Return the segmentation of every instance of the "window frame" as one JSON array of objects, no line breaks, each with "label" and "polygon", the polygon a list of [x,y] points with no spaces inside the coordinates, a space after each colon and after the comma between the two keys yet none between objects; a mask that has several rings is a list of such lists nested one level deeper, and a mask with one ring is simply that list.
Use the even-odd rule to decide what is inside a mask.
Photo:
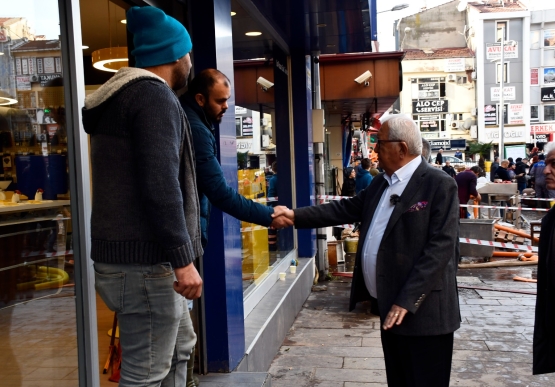
[{"label": "window frame", "polygon": [[496,20],[495,23],[495,42],[501,42],[501,40],[499,34],[499,24],[503,24],[505,25],[504,36],[504,41],[505,41],[509,40],[509,20]]},{"label": "window frame", "polygon": [[[543,112],[543,122],[555,122],[555,104],[545,104],[547,105],[543,105],[542,114]],[[546,108],[551,108],[553,109],[553,113],[552,115],[553,119],[549,120],[546,117],[546,116],[545,112]]]},{"label": "window frame", "polygon": [[[540,108],[539,110],[540,105],[530,105],[530,122],[533,123],[540,122],[539,115],[540,117]],[[534,118],[532,115],[532,108],[534,108],[534,106],[537,110],[536,111],[537,117]]]},{"label": "window frame", "polygon": [[[505,86],[506,85],[511,82],[510,81],[510,62],[506,61],[504,63],[506,69],[505,70],[505,78],[503,82]],[[496,71],[496,84],[500,85],[500,72],[501,62],[496,62]]]}]

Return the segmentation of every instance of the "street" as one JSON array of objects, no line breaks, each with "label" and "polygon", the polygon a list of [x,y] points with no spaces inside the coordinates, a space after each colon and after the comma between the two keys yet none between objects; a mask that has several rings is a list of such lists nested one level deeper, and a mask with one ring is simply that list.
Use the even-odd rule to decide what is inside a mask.
[{"label": "street", "polygon": [[[386,377],[380,338],[379,318],[370,313],[368,304],[359,304],[355,312],[348,312],[350,279],[340,279],[326,283],[327,291],[311,293],[274,360],[270,369],[273,387],[359,387],[386,386]],[[455,334],[451,386],[473,387],[478,386],[555,386],[555,374],[532,376],[532,343],[535,301],[535,295],[472,289],[459,289],[462,322],[461,327]],[[523,268],[498,268],[462,269],[457,272],[459,286],[478,287],[535,292],[537,284],[512,281],[514,275],[531,278],[535,277],[536,265]]]}]

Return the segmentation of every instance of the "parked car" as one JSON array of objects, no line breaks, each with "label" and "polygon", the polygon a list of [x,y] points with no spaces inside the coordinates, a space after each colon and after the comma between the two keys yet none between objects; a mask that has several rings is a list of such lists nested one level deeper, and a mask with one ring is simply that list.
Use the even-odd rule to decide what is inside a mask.
[{"label": "parked car", "polygon": [[[451,165],[461,164],[465,164],[463,160],[456,157],[451,156],[447,156],[443,155],[443,166],[447,160],[448,161],[449,161]],[[433,157],[431,163],[434,164],[435,164],[436,157]]]}]

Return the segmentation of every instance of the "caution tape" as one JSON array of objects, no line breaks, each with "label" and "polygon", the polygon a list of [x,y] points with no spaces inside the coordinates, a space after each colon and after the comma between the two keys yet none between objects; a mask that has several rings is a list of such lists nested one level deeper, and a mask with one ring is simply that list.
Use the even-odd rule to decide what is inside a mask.
[{"label": "caution tape", "polygon": [[257,202],[262,202],[260,203],[269,202],[274,202],[278,201],[278,197],[268,197],[266,198],[262,198],[252,199],[252,201]]},{"label": "caution tape", "polygon": [[538,252],[538,246],[524,245],[509,243],[490,241],[486,240],[482,240],[467,238],[460,237],[459,240],[460,243],[477,245],[486,246],[499,247],[508,249],[521,250],[533,252]]},{"label": "caution tape", "polygon": [[[547,201],[551,202],[555,201],[555,198],[542,198],[524,197],[520,197],[521,200],[528,200],[543,201]],[[514,199],[514,196],[513,197]]]},{"label": "caution tape", "polygon": [[526,211],[532,211],[545,212],[549,211],[549,209],[541,208],[532,208],[514,207],[496,206],[476,205],[469,205],[461,204],[460,207],[484,208],[493,209],[517,210]]},{"label": "caution tape", "polygon": [[346,196],[328,195],[317,195],[317,199],[324,199],[335,200],[348,199],[353,197]]}]

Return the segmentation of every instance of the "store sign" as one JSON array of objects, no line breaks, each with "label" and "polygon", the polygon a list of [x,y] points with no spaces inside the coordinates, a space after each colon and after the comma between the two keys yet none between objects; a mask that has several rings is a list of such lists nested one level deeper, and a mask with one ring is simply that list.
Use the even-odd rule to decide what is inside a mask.
[{"label": "store sign", "polygon": [[539,85],[539,69],[537,68],[533,68],[529,71],[531,71],[531,85]]},{"label": "store sign", "polygon": [[433,113],[448,112],[448,100],[419,100],[412,102],[413,106],[413,113]]},{"label": "store sign", "polygon": [[[486,56],[487,60],[493,60],[501,58],[501,43],[486,43]],[[505,44],[504,51],[504,59],[518,58],[518,45],[515,41],[515,46]]]},{"label": "store sign", "polygon": [[484,121],[486,126],[489,125],[497,125],[497,106],[493,105],[485,105],[484,110]]},{"label": "store sign", "polygon": [[439,126],[440,124],[439,120],[428,120],[424,121],[420,121],[420,131],[435,131],[439,130]]},{"label": "store sign", "polygon": [[541,101],[544,102],[550,102],[555,101],[555,88],[553,87],[549,87],[545,88],[541,88]]},{"label": "store sign", "polygon": [[60,73],[56,74],[40,75],[39,78],[40,82],[40,86],[43,87],[47,86],[47,83],[53,80],[58,78],[62,78],[62,74]]},{"label": "store sign", "polygon": [[465,149],[466,147],[466,140],[464,139],[444,139],[440,140],[432,140],[428,142],[430,142],[431,150],[436,150],[443,149],[449,151],[447,150],[458,149]]},{"label": "store sign", "polygon": [[248,116],[249,117],[243,117],[242,120],[242,135],[245,136],[252,136],[253,134],[253,122],[252,117]]},{"label": "store sign", "polygon": [[427,139],[433,139],[438,138],[439,134],[436,132],[422,132],[421,135],[422,138]]},{"label": "store sign", "polygon": [[[527,134],[523,127],[517,128],[504,128],[504,142],[521,142],[526,143],[529,139],[528,132]],[[494,141],[496,144],[499,140],[500,134],[500,129],[485,128],[486,141]]]},{"label": "store sign", "polygon": [[243,152],[248,151],[252,148],[252,139],[237,139],[236,142],[237,151],[239,152]]},{"label": "store sign", "polygon": [[555,124],[536,124],[534,125],[530,125],[530,132],[531,134],[538,133],[555,133]]},{"label": "store sign", "polygon": [[465,71],[465,59],[463,58],[449,58],[444,60],[444,72],[458,72]]},{"label": "store sign", "polygon": [[523,125],[525,124],[524,119],[524,111],[523,104],[509,104],[508,109],[508,124],[511,125]]},{"label": "store sign", "polygon": [[[503,87],[504,92],[503,95],[504,100],[515,100],[516,98],[516,87],[513,86]],[[501,88],[499,87],[491,87],[490,91],[491,93],[491,100],[494,101],[499,101],[500,99],[500,92]]]},{"label": "store sign", "polygon": [[551,84],[555,84],[555,69],[554,67],[550,67],[548,68],[544,68],[543,71],[543,83],[544,85]]},{"label": "store sign", "polygon": [[550,138],[550,135],[548,134],[536,134],[535,137],[535,142],[538,143],[545,143],[549,142]]},{"label": "store sign", "polygon": [[31,85],[30,78],[29,76],[16,76],[16,86],[17,90],[28,91],[32,90],[31,89]]},{"label": "store sign", "polygon": [[440,94],[439,85],[440,84],[436,82],[434,83],[419,83],[418,86],[418,97],[419,99],[428,98],[439,98]]},{"label": "store sign", "polygon": [[235,115],[247,114],[247,108],[246,108],[239,106],[236,105],[235,108]]}]

